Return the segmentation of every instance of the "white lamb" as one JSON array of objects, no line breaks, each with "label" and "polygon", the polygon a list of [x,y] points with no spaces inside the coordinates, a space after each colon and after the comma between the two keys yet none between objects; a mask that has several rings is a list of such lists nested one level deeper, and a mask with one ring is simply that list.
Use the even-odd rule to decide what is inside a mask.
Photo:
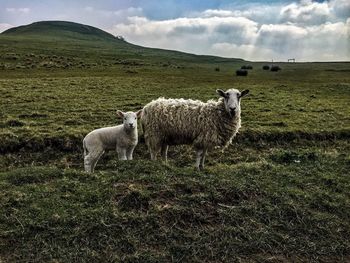
[{"label": "white lamb", "polygon": [[141,114],[141,110],[135,113],[133,112],[123,112],[118,110],[117,113],[118,116],[123,118],[123,124],[117,126],[109,127],[102,128],[94,130],[85,136],[83,140],[84,156],[84,167],[86,172],[90,173],[94,172],[94,169],[99,159],[103,154],[107,150],[117,150],[119,160],[132,160],[132,155],[135,148],[138,142],[137,119]]},{"label": "white lamb", "polygon": [[220,89],[216,92],[222,97],[217,101],[210,100],[206,103],[197,100],[171,99],[160,98],[151,102],[144,106],[141,121],[144,133],[145,141],[149,149],[151,155],[151,159],[155,160],[160,151],[166,162],[167,159],[167,153],[169,145],[192,144],[196,150],[196,166],[198,170],[203,169],[206,152],[216,146],[227,147],[240,128],[241,124],[241,116],[240,99],[249,93],[249,90],[240,91],[236,89],[229,89],[226,92]]}]

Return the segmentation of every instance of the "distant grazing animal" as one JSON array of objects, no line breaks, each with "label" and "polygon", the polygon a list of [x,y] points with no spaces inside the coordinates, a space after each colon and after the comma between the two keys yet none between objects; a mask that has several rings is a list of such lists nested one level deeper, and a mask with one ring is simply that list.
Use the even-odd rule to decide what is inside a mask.
[{"label": "distant grazing animal", "polygon": [[269,65],[265,65],[261,68],[263,68],[263,70],[270,70],[270,66]]},{"label": "distant grazing animal", "polygon": [[245,65],[240,68],[243,69],[252,70],[253,68],[253,66],[251,65]]},{"label": "distant grazing animal", "polygon": [[270,70],[276,72],[282,69],[278,66],[274,65],[273,67],[272,65]]},{"label": "distant grazing animal", "polygon": [[239,76],[247,76],[248,75],[248,71],[243,69],[240,69],[236,70],[236,75]]},{"label": "distant grazing animal", "polygon": [[103,154],[107,150],[117,150],[119,160],[132,160],[133,151],[136,146],[138,142],[137,122],[137,118],[140,117],[142,111],[141,110],[135,113],[133,112],[123,112],[118,110],[117,113],[118,116],[123,118],[123,124],[117,126],[109,127],[102,128],[94,130],[85,136],[83,141],[84,155],[84,167],[86,172],[90,173],[94,172],[95,166],[99,159]]},{"label": "distant grazing animal", "polygon": [[145,141],[151,155],[151,160],[156,160],[159,152],[167,162],[167,153],[169,145],[175,145],[192,144],[196,151],[196,168],[201,171],[204,167],[205,156],[208,150],[212,149],[217,146],[225,148],[229,145],[241,126],[241,115],[240,100],[249,93],[249,90],[240,91],[236,89],[230,89],[226,91],[219,89],[216,91],[221,97],[218,101],[210,100],[205,103],[201,101],[188,99],[170,99],[160,98],[151,102],[144,106],[141,118],[141,123],[143,128]]}]

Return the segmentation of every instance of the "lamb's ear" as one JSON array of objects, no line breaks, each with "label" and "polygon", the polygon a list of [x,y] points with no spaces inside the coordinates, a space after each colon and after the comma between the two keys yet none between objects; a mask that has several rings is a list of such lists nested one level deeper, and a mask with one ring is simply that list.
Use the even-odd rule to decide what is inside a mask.
[{"label": "lamb's ear", "polygon": [[136,112],[137,119],[138,118],[140,118],[142,113],[142,109]]},{"label": "lamb's ear", "polygon": [[123,112],[119,110],[118,109],[116,113],[118,114],[116,115],[122,118],[124,117],[124,112]]},{"label": "lamb's ear", "polygon": [[240,99],[241,98],[245,96],[249,93],[249,90],[243,90],[240,95]]},{"label": "lamb's ear", "polygon": [[217,89],[216,91],[218,95],[222,96],[222,97],[226,98],[227,96],[225,92],[226,91],[220,90],[222,89]]}]

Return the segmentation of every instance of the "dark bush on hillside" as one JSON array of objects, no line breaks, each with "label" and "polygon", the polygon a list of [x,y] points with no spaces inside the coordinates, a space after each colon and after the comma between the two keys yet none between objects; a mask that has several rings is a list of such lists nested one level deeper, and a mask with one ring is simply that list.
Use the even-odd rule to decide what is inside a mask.
[{"label": "dark bush on hillside", "polygon": [[265,65],[261,68],[264,70],[270,70],[270,66],[269,65]]},{"label": "dark bush on hillside", "polygon": [[19,59],[19,55],[14,53],[7,53],[2,56],[4,59],[11,60],[15,60]]},{"label": "dark bush on hillside", "polygon": [[215,71],[220,71],[220,69],[221,68],[217,67],[216,66]]},{"label": "dark bush on hillside", "polygon": [[271,69],[269,70],[276,72],[282,69],[278,66],[271,66]]},{"label": "dark bush on hillside", "polygon": [[6,121],[5,124],[6,126],[11,127],[21,127],[25,125],[26,124],[22,121],[17,119],[10,119]]},{"label": "dark bush on hillside", "polygon": [[238,69],[240,70],[236,70],[236,76],[247,76],[248,75],[248,71],[243,69]]},{"label": "dark bush on hillside", "polygon": [[241,67],[241,69],[252,70],[253,68],[253,66],[251,65],[245,65]]}]

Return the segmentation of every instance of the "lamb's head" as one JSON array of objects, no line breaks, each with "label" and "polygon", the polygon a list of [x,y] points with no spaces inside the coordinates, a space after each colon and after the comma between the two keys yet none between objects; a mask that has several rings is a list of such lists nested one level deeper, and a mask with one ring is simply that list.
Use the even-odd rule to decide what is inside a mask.
[{"label": "lamb's head", "polygon": [[246,96],[249,92],[249,90],[243,90],[241,93],[239,90],[235,89],[230,89],[226,91],[226,92],[220,89],[217,89],[216,91],[220,96],[224,98],[224,103],[226,111],[228,112],[231,117],[233,117],[239,114],[241,109],[240,106],[240,101],[242,97]]},{"label": "lamb's head", "polygon": [[137,128],[137,118],[141,116],[142,110],[140,110],[136,112],[123,112],[119,110],[118,109],[117,114],[118,116],[122,118],[123,118],[123,124],[125,129],[128,130],[132,130]]}]

